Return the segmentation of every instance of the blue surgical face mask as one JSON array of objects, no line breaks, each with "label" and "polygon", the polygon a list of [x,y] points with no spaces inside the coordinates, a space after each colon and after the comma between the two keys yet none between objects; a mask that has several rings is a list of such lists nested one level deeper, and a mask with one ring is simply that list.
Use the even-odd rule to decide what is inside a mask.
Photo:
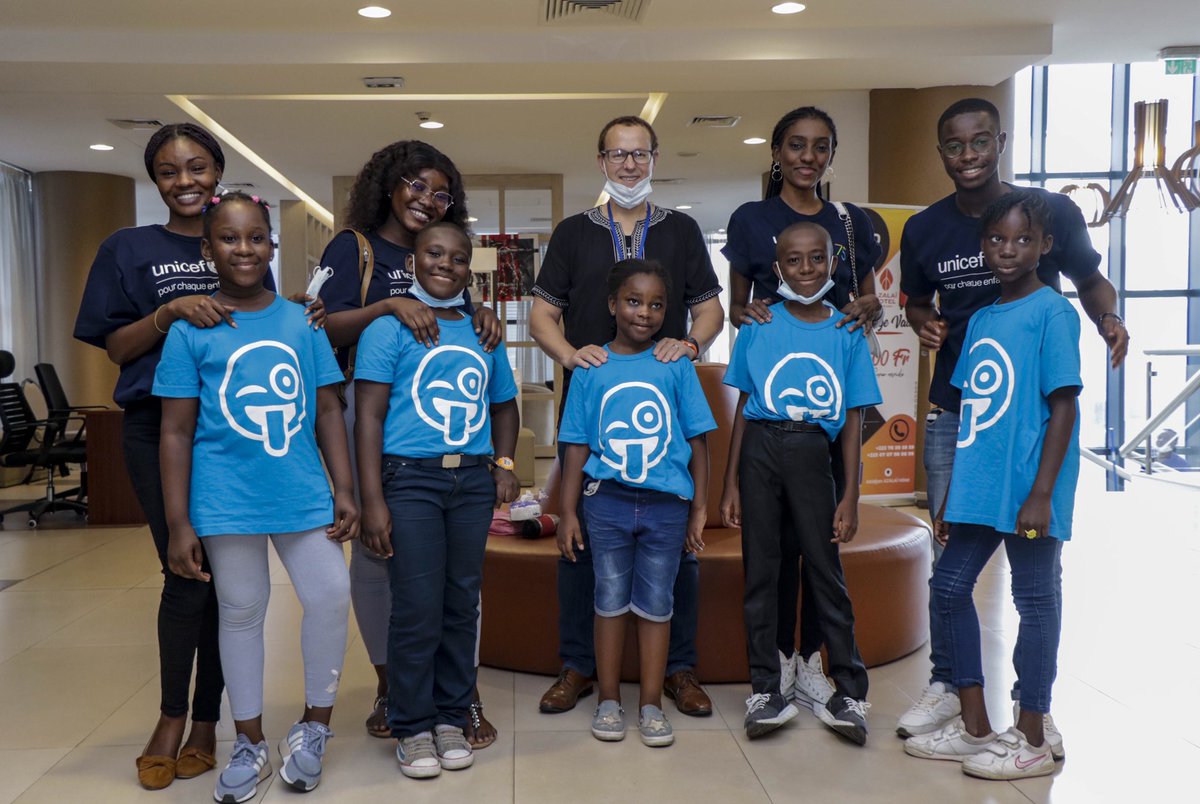
[{"label": "blue surgical face mask", "polygon": [[833,288],[835,284],[832,278],[828,278],[825,284],[814,294],[810,296],[804,296],[795,292],[782,278],[778,268],[778,263],[774,265],[777,276],[781,277],[777,293],[783,298],[805,304],[812,304],[820,300]]},{"label": "blue surgical face mask", "polygon": [[455,296],[448,299],[440,299],[429,294],[427,290],[422,287],[417,277],[415,266],[409,266],[413,274],[413,282],[409,291],[412,297],[432,308],[455,308],[464,305],[465,289]]}]

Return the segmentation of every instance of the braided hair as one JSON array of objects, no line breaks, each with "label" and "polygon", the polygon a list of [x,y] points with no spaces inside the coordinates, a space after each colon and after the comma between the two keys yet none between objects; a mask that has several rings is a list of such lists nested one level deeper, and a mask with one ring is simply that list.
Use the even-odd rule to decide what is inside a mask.
[{"label": "braided hair", "polygon": [[156,179],[154,168],[154,159],[163,145],[172,140],[182,138],[191,140],[209,152],[219,172],[223,173],[225,168],[225,157],[219,142],[207,129],[192,123],[173,123],[162,126],[152,135],[147,143],[144,154],[144,161],[147,172],[152,181]]},{"label": "braided hair", "polygon": [[[805,106],[794,109],[783,116],[774,127],[770,141],[772,153],[781,148],[787,131],[795,123],[800,120],[813,119],[820,121],[828,127],[831,135],[831,157],[836,154],[837,144],[837,129],[832,117],[822,109],[812,106]],[[777,179],[772,175],[768,180],[765,198],[771,198],[777,196],[781,193],[783,184],[782,176]]]}]

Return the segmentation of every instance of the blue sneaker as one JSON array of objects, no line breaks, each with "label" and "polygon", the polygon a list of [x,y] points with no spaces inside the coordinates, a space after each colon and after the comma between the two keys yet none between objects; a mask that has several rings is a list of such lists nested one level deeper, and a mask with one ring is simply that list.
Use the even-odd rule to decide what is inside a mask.
[{"label": "blue sneaker", "polygon": [[279,775],[288,785],[301,792],[311,791],[319,784],[322,771],[322,761],[327,739],[335,735],[326,725],[316,722],[298,722],[291,727],[286,738],[279,743],[279,750],[283,763]]},{"label": "blue sneaker", "polygon": [[228,763],[218,778],[214,792],[214,800],[223,804],[238,804],[254,797],[258,783],[267,779],[271,774],[272,770],[269,760],[269,749],[266,740],[254,745],[244,734],[238,734]]}]

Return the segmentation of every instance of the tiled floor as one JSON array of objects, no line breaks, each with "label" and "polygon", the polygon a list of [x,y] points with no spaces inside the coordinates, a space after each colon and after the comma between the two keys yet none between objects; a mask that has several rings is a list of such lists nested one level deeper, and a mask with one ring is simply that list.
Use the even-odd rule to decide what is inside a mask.
[{"label": "tiled floor", "polygon": [[[588,733],[589,706],[558,716],[539,715],[536,702],[550,679],[484,668],[479,681],[489,716],[501,731],[497,743],[479,753],[473,769],[419,782],[401,777],[391,756],[392,743],[367,737],[361,725],[373,696],[373,675],[353,627],[325,777],[311,800],[380,802],[399,795],[407,802],[751,802],[1200,802],[1194,769],[1199,765],[1200,682],[1200,494],[1151,486],[1115,496],[1103,493],[1103,478],[1085,465],[1077,514],[1076,539],[1064,552],[1065,621],[1054,707],[1069,755],[1052,777],[1011,784],[968,780],[954,764],[909,759],[893,732],[895,721],[927,679],[925,651],[871,671],[871,738],[865,750],[845,744],[808,715],[768,738],[749,743],[741,730],[745,685],[710,686],[718,711],[709,719],[689,719],[668,710],[679,737],[672,749],[648,749],[634,737],[618,744],[599,744]],[[0,533],[0,582],[17,581],[0,591],[0,802],[210,802],[214,774],[179,782],[159,794],[142,791],[134,781],[134,761],[156,716],[158,687],[154,621],[159,576],[147,533],[142,528],[83,528],[68,514],[50,518],[36,531],[26,530],[20,517],[10,517]],[[298,641],[299,606],[277,564],[268,633],[266,729],[276,740],[296,716],[303,693]],[[1007,570],[999,556],[978,588],[991,710],[999,726],[1007,726],[1006,688],[1013,678],[1008,660],[1017,620],[1007,594]],[[295,795],[272,778],[258,798],[285,802]],[[226,716],[219,733],[223,760],[233,737]],[[8,489],[0,499],[19,497],[23,491]]]}]

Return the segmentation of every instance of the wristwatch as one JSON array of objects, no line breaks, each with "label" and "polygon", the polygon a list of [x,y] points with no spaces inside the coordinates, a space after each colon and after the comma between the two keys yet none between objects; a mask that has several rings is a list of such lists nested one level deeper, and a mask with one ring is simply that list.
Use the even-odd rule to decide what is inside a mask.
[{"label": "wristwatch", "polygon": [[690,335],[684,337],[682,340],[693,348],[694,353],[693,360],[698,359],[701,352],[700,345],[696,339]]},{"label": "wristwatch", "polygon": [[513,459],[509,457],[498,457],[493,460],[492,465],[495,467],[512,472],[515,470],[515,463]]},{"label": "wristwatch", "polygon": [[1116,319],[1117,323],[1123,327],[1125,326],[1124,321],[1118,314],[1110,311],[1102,312],[1097,318],[1096,321],[1097,328],[1102,327],[1106,317],[1112,317]]}]

